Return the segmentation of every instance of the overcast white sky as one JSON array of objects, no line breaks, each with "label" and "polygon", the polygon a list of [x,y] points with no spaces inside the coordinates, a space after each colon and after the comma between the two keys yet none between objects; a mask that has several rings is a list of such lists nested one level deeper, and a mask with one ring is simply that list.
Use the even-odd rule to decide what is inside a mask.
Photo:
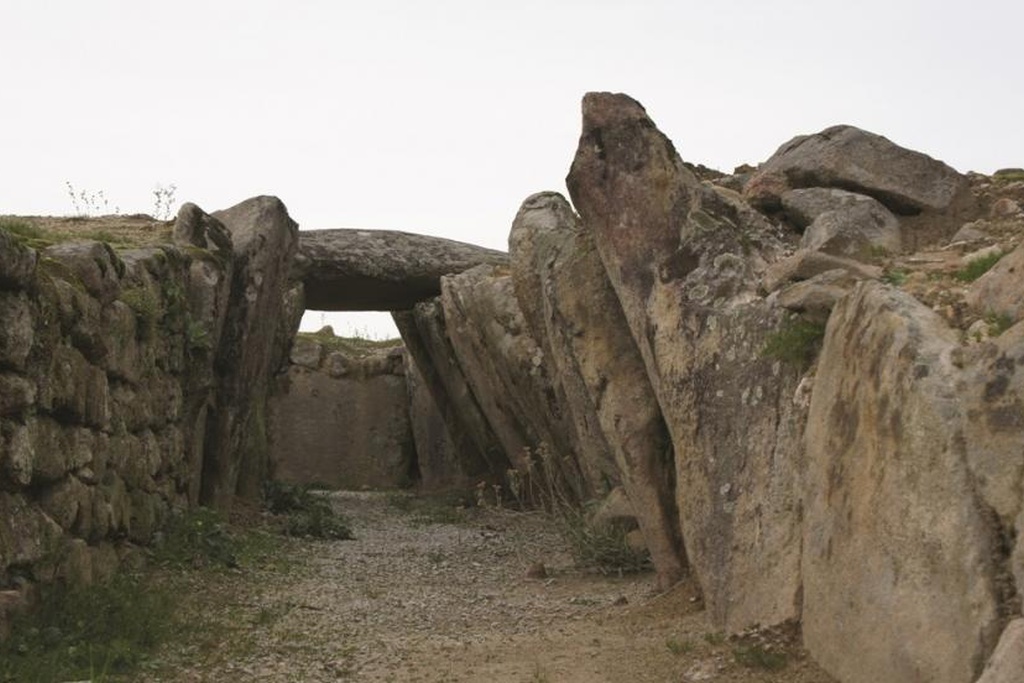
[{"label": "overcast white sky", "polygon": [[[191,200],[211,212],[257,194],[277,194],[303,228],[372,227],[427,233],[504,249],[511,220],[524,197],[539,190],[562,190],[579,134],[579,99],[587,90],[623,91],[639,99],[686,160],[724,169],[765,160],[784,140],[837,123],[854,124],[941,159],[962,171],[1024,165],[1024,4],[1018,0],[769,1],[467,0],[288,0],[0,0],[0,214],[71,214],[65,181],[91,193],[100,190],[124,212],[153,212],[153,187],[176,184],[176,204]],[[332,321],[338,331],[357,329],[379,336],[393,329],[378,317],[307,314],[306,328]]]}]

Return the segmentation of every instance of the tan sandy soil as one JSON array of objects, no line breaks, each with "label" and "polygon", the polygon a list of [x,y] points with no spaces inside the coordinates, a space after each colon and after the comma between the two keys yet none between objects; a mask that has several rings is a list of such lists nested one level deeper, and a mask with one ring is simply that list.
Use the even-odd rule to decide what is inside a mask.
[{"label": "tan sandy soil", "polygon": [[[285,571],[269,569],[204,579],[181,597],[198,631],[215,627],[218,637],[179,642],[160,654],[160,666],[145,681],[458,681],[575,683],[697,681],[825,683],[832,680],[792,645],[785,647],[785,668],[770,672],[754,661],[744,665],[736,660],[751,643],[725,639],[707,622],[694,582],[685,582],[666,595],[652,593],[652,575],[610,576],[576,570],[554,523],[542,514],[490,509],[470,509],[460,523],[435,523],[398,508],[391,493],[333,493],[335,506],[351,520],[357,540],[335,542],[307,541],[289,544],[292,560]],[[528,569],[537,561],[546,565],[547,578],[527,578]]]}]

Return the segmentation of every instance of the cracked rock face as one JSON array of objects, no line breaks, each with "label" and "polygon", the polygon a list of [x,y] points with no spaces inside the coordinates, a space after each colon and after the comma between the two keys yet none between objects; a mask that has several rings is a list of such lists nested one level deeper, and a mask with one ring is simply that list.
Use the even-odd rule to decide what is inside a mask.
[{"label": "cracked rock face", "polygon": [[786,312],[757,294],[766,267],[783,253],[773,226],[733,194],[701,185],[639,104],[625,96],[592,92],[583,102],[583,132],[567,183],[585,229],[591,233],[640,354],[672,440],[678,513],[687,556],[700,582],[713,620],[728,631],[799,618],[799,518],[802,448],[800,442],[804,408],[793,400],[801,372],[762,355],[766,338],[783,320]]}]

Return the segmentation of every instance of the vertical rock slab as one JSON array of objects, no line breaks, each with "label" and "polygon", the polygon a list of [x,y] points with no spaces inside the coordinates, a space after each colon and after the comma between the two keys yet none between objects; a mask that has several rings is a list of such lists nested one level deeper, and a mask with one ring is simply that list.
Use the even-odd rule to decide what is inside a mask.
[{"label": "vertical rock slab", "polygon": [[[572,428],[572,448],[578,459],[578,464],[588,484],[588,495],[598,497],[607,493],[610,487],[620,483],[620,476],[609,444],[601,427],[583,379],[571,360],[564,355],[564,347],[553,348],[556,336],[560,339],[570,331],[549,326],[546,307],[544,281],[554,245],[563,241],[576,224],[576,217],[570,206],[561,196],[554,193],[541,193],[530,197],[523,204],[513,222],[509,237],[509,257],[514,291],[530,334],[537,342],[550,365],[552,379],[559,403],[565,407],[568,423]],[[586,291],[595,284],[580,281],[575,285]]]},{"label": "vertical rock slab", "polygon": [[406,353],[405,374],[409,405],[409,416],[414,445],[419,488],[424,491],[435,491],[467,489],[476,483],[470,479],[459,465],[460,455],[456,443],[450,435],[448,427],[421,373],[410,355]]},{"label": "vertical rock slab", "polygon": [[[567,201],[557,193],[540,193],[525,200],[514,223],[513,233],[533,232],[533,270],[537,279],[535,296],[542,305],[537,316],[549,341],[551,360],[562,383],[577,424],[593,425],[600,430],[612,452],[615,483],[620,481],[630,501],[657,572],[659,588],[668,588],[683,576],[685,562],[675,498],[675,477],[672,445],[641,359],[590,233],[582,228]],[[580,454],[582,468],[606,471],[609,465],[593,459],[604,454],[584,450]],[[516,249],[510,249],[515,274]]]},{"label": "vertical rock slab", "polygon": [[220,381],[215,405],[207,414],[201,499],[203,503],[227,508],[234,496],[256,497],[266,476],[268,463],[266,407],[270,378],[283,361],[285,350],[281,345],[283,339],[290,339],[295,333],[281,334],[278,325],[294,323],[287,313],[288,274],[297,246],[297,225],[289,216],[283,203],[275,197],[260,196],[245,201],[231,208],[212,214],[230,233],[233,244],[233,265],[230,302],[214,365]]},{"label": "vertical rock slab", "polygon": [[391,312],[410,357],[416,365],[452,439],[460,471],[472,481],[486,480],[492,483],[501,481],[510,465],[500,441],[492,429],[460,366],[447,335],[444,313],[439,300],[435,298],[418,304],[412,310]]},{"label": "vertical rock slab", "polygon": [[968,467],[962,421],[958,336],[931,310],[903,292],[875,283],[861,283],[835,308],[828,325],[812,397],[806,437],[808,467],[805,509],[803,629],[805,644],[815,659],[840,680],[850,683],[887,681],[967,683],[976,678],[1001,629],[994,576],[991,517],[984,513]]},{"label": "vertical rock slab", "polygon": [[528,474],[532,462],[527,453],[545,444],[550,455],[545,464],[546,474],[555,477],[552,481],[564,486],[563,493],[578,500],[583,497],[583,481],[573,452],[567,416],[556,394],[542,350],[530,334],[514,293],[511,278],[506,270],[483,264],[460,274],[443,278],[441,300],[449,338],[460,365],[489,423],[501,442],[507,457],[523,473]]},{"label": "vertical rock slab", "polygon": [[[332,488],[356,490],[365,487],[379,489],[406,487],[413,483],[414,447],[409,415],[409,396],[405,381],[405,355],[401,346],[376,349],[340,348],[321,355],[324,359],[310,368],[293,362],[275,383],[277,388],[269,402],[269,445],[274,479],[297,484],[322,484]],[[323,345],[329,352],[331,341],[328,337]]]},{"label": "vertical rock slab", "polygon": [[801,434],[805,409],[794,401],[801,371],[763,356],[766,337],[783,321],[785,313],[758,295],[756,287],[768,264],[782,252],[771,225],[729,191],[706,188],[684,166],[671,142],[657,129],[640,104],[624,95],[591,92],[583,100],[583,132],[567,182],[572,198],[594,240],[642,358],[674,445],[677,503],[687,556],[699,579],[710,614],[719,627],[734,632],[756,624],[771,625],[800,617],[800,487],[802,464]]}]

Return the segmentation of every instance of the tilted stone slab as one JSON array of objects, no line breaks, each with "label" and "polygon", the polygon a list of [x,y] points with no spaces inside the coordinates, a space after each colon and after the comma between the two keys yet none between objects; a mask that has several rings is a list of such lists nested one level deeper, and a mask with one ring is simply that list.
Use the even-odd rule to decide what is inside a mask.
[{"label": "tilted stone slab", "polygon": [[292,276],[304,282],[306,308],[310,310],[337,311],[375,310],[384,311],[411,309],[416,303],[440,295],[440,280],[442,276],[460,273],[482,264],[507,264],[507,255],[502,252],[452,240],[391,230],[328,229],[301,231]]}]

